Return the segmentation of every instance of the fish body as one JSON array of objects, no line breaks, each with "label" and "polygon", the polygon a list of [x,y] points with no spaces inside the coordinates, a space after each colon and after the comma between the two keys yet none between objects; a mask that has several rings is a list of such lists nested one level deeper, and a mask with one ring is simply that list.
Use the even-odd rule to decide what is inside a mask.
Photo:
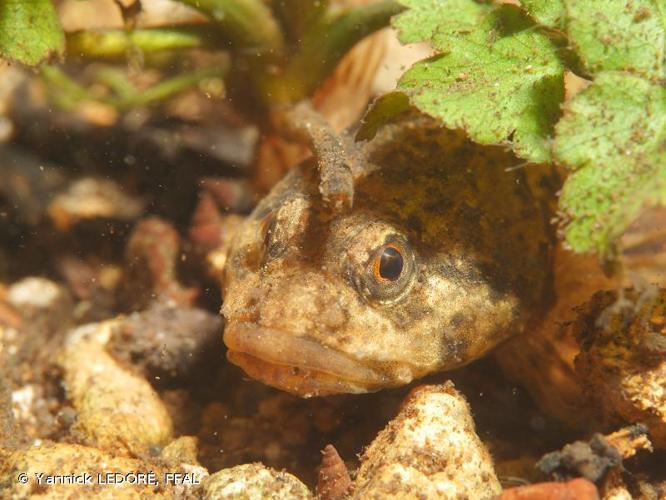
[{"label": "fish body", "polygon": [[254,210],[233,239],[223,279],[225,334],[229,360],[263,383],[303,396],[369,392],[403,385],[433,372],[452,369],[477,359],[510,336],[521,332],[549,300],[552,237],[547,207],[533,191],[524,170],[506,170],[518,161],[503,149],[474,146],[460,134],[417,122],[387,129],[364,147],[369,167],[355,179],[353,207],[333,214],[322,201],[316,167],[307,162],[289,173]]}]

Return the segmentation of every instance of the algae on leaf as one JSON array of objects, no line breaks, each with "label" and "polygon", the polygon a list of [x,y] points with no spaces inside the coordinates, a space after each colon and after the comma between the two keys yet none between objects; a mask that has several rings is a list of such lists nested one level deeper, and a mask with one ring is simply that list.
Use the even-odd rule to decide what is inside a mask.
[{"label": "algae on leaf", "polygon": [[391,92],[376,99],[368,111],[363,118],[361,125],[355,137],[356,140],[370,140],[374,137],[381,126],[389,122],[394,118],[410,110],[410,104],[406,95],[400,92]]},{"label": "algae on leaf", "polygon": [[[420,111],[439,118],[446,127],[463,129],[473,141],[483,144],[510,144],[516,155],[534,162],[555,160],[571,172],[560,194],[561,226],[567,243],[578,252],[595,250],[606,260],[614,255],[614,243],[645,206],[666,203],[666,0],[521,0],[522,9],[511,5],[495,6],[476,0],[401,0],[409,9],[393,21],[404,43],[427,40],[441,53],[412,67],[400,80],[398,87]],[[563,118],[559,107],[564,99],[563,77],[566,69],[591,79],[591,86],[565,104]]]},{"label": "algae on leaf", "polygon": [[521,4],[529,13],[534,19],[545,26],[557,29],[563,27],[565,20],[565,8],[563,2],[565,0],[521,0]]},{"label": "algae on leaf", "polygon": [[64,35],[57,16],[55,9],[50,0],[1,0],[0,5],[0,58],[4,58],[30,65],[36,65],[54,54],[61,54],[64,48]]},{"label": "algae on leaf", "polygon": [[[444,8],[432,11],[431,16],[438,19],[443,31],[437,31],[432,19],[425,25],[424,36],[431,36],[432,43],[444,53],[416,64],[401,77],[398,88],[409,96],[412,103],[422,111],[440,119],[447,127],[464,129],[473,141],[483,144],[496,144],[510,141],[516,155],[534,162],[549,161],[551,154],[550,144],[553,126],[560,115],[559,106],[564,96],[564,67],[558,56],[558,48],[521,10],[513,6],[507,5],[491,10],[474,26],[465,24],[465,30],[451,29]],[[408,40],[417,40],[413,28]],[[440,4],[457,4],[461,2],[444,2]]]},{"label": "algae on leaf", "polygon": [[401,4],[408,8],[405,12],[393,19],[392,24],[397,31],[400,41],[405,44],[426,41],[431,41],[438,49],[446,50],[456,42],[458,36],[463,36],[478,29],[478,24],[490,9],[488,2],[478,2],[474,0],[401,0]]},{"label": "algae on leaf", "polygon": [[633,0],[629,1],[609,0],[565,0],[567,9],[568,23],[567,30],[569,39],[580,56],[590,74],[606,70],[622,70],[651,79],[663,78],[664,74],[666,34],[664,28],[666,13],[666,2],[662,0]]},{"label": "algae on leaf", "polygon": [[555,156],[557,160],[576,170],[567,179],[560,198],[560,207],[564,216],[566,240],[575,251],[597,250],[601,256],[609,257],[613,242],[637,216],[644,205],[666,203],[666,88],[637,77],[618,72],[607,72],[599,75],[593,84],[571,101],[565,108],[565,115],[556,128]]},{"label": "algae on leaf", "polygon": [[666,3],[662,0],[635,0],[631,2],[617,2],[610,0],[592,0],[585,2],[566,0],[568,16],[568,33],[587,69],[595,77],[592,85],[567,104],[564,117],[556,127],[555,158],[573,172],[566,180],[560,199],[566,241],[577,251],[595,250],[604,258],[612,258],[614,242],[640,213],[645,205],[666,204],[666,89],[665,85]]}]

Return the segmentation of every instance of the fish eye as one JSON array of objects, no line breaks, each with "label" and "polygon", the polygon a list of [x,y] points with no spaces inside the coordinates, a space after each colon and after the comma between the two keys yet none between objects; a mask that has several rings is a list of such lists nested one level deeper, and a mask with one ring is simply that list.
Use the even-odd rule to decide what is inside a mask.
[{"label": "fish eye", "polygon": [[370,258],[364,270],[358,276],[356,283],[357,289],[369,302],[382,305],[392,304],[397,302],[406,296],[415,280],[417,272],[416,257],[408,243],[402,236],[390,236],[385,243],[373,250],[370,254]]},{"label": "fish eye", "polygon": [[373,265],[373,272],[375,279],[379,282],[385,281],[389,282],[393,282],[399,279],[404,267],[404,259],[398,247],[392,243],[384,246],[383,250],[375,257]]}]

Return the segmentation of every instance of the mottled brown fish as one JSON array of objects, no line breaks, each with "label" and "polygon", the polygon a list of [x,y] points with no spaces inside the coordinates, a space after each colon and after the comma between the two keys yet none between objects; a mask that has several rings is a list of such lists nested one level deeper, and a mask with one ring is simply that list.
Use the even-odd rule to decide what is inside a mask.
[{"label": "mottled brown fish", "polygon": [[524,171],[507,170],[517,159],[499,148],[480,147],[426,120],[387,126],[373,140],[363,146],[367,164],[350,166],[354,181],[353,205],[334,210],[325,202],[316,168],[307,163],[289,173],[255,209],[233,240],[225,269],[223,313],[226,321],[224,340],[229,349],[227,358],[264,383],[301,396],[367,392],[403,385],[433,372],[451,369],[475,360],[511,335],[521,332],[535,314],[543,310],[549,294],[551,241],[548,210],[529,187]]}]

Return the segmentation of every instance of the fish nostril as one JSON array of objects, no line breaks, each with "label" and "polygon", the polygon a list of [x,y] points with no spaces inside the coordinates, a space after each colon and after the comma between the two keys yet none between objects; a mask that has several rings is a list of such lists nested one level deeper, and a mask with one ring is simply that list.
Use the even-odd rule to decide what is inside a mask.
[{"label": "fish nostril", "polygon": [[290,249],[297,248],[304,235],[309,222],[310,214],[310,203],[306,198],[298,197],[284,202],[276,212],[266,219],[264,226],[264,233],[263,244],[266,252],[266,256],[270,259],[277,259]]}]

